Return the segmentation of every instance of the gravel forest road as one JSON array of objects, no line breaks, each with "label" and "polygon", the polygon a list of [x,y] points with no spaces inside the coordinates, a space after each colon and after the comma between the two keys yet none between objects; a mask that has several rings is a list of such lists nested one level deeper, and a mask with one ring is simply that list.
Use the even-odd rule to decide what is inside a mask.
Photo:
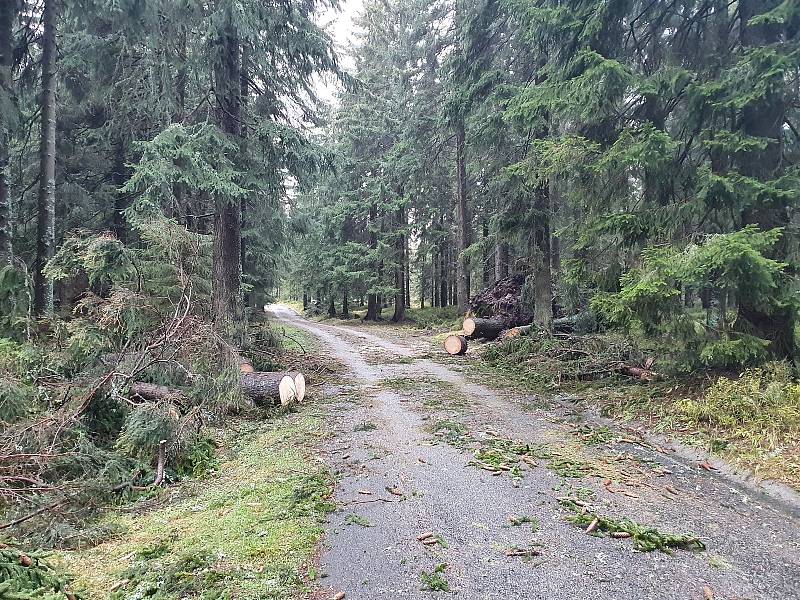
[{"label": "gravel forest road", "polygon": [[[449,595],[423,588],[449,588],[450,593],[466,599],[701,599],[800,599],[800,529],[795,511],[645,441],[619,424],[613,431],[598,426],[585,407],[565,399],[544,399],[489,387],[454,362],[438,356],[426,335],[360,324],[330,325],[305,320],[287,307],[272,305],[268,309],[275,318],[314,334],[325,353],[347,366],[346,385],[328,387],[321,406],[333,435],[319,454],[338,475],[335,496],[338,510],[330,515],[320,559],[323,587],[315,597],[322,599],[344,592],[348,600],[411,599]],[[630,519],[668,533],[693,532],[706,544],[706,551],[635,552],[631,539],[592,536],[566,518],[572,513],[558,502],[563,497],[579,498],[595,514]],[[490,471],[487,463],[472,465],[474,448],[498,448],[508,456],[509,439],[544,449],[513,464],[513,470]],[[416,538],[433,531],[426,544]]]}]

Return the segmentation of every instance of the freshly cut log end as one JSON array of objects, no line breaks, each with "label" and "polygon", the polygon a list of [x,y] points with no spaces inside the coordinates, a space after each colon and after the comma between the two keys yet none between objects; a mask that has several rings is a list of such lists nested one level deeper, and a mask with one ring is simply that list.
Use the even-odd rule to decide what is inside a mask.
[{"label": "freshly cut log end", "polygon": [[451,334],[444,340],[444,348],[449,355],[463,355],[467,350],[467,341],[465,337],[460,335]]},{"label": "freshly cut log end", "polygon": [[245,358],[240,358],[240,372],[244,374],[245,373],[251,373],[256,372],[250,360]]},{"label": "freshly cut log end", "polygon": [[497,319],[487,319],[475,317],[467,317],[463,323],[463,329],[466,337],[472,339],[476,338],[495,339],[506,327],[505,323],[501,320]]},{"label": "freshly cut log end", "polygon": [[298,403],[302,402],[305,396],[306,386],[306,382],[305,377],[302,373],[298,372],[294,377],[295,388],[296,392],[296,400]]},{"label": "freshly cut log end", "polygon": [[[281,405],[285,406],[293,402],[302,402],[305,396],[306,388],[306,378],[301,372],[247,372],[240,375],[241,392],[244,396],[254,401],[255,404],[263,406],[274,405],[279,401]],[[182,391],[164,386],[143,382],[133,382],[130,386],[130,392],[132,396],[138,396],[145,400],[154,401],[169,398],[180,400],[183,396]]]},{"label": "freshly cut log end", "polygon": [[241,378],[242,393],[260,406],[277,404],[278,400],[284,406],[295,401],[302,401],[305,394],[305,378],[300,372],[256,372],[252,373],[242,373]]},{"label": "freshly cut log end", "polygon": [[278,387],[279,393],[279,397],[281,406],[286,407],[296,400],[297,394],[294,380],[290,375],[286,375],[281,379]]}]

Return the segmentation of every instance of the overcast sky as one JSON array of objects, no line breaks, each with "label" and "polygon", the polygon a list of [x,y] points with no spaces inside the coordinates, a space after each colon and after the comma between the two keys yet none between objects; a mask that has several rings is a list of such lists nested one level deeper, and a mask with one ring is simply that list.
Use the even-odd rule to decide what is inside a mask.
[{"label": "overcast sky", "polygon": [[[363,0],[342,0],[339,11],[326,11],[320,17],[320,22],[333,37],[342,68],[351,72],[354,65],[353,60],[349,52],[351,46],[355,40],[353,19],[362,10]],[[339,85],[332,81],[320,80],[317,86],[320,97],[328,101],[333,100]]]}]

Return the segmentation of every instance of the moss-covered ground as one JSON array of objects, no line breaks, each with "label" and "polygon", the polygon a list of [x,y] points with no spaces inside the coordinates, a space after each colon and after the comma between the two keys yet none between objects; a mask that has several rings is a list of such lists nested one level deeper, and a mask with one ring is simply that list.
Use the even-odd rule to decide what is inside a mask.
[{"label": "moss-covered ground", "polygon": [[93,548],[62,554],[63,567],[77,576],[76,586],[89,598],[135,599],[144,597],[157,599],[200,598],[272,599],[293,598],[304,593],[315,576],[314,554],[323,531],[324,516],[332,507],[329,498],[333,484],[322,464],[310,457],[314,443],[325,435],[320,420],[292,413],[259,423],[241,421],[223,436],[223,449],[229,456],[220,463],[217,473],[203,480],[190,482],[162,493],[154,507],[128,512],[117,512],[108,517],[123,533]]}]

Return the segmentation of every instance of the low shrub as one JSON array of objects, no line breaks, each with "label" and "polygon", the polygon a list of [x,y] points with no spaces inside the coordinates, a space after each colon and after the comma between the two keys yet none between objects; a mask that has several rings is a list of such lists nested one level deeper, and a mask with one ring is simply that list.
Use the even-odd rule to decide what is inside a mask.
[{"label": "low shrub", "polygon": [[763,449],[773,449],[797,439],[800,434],[800,384],[794,379],[791,367],[787,363],[773,362],[759,368],[747,370],[738,378],[722,377],[713,384],[702,397],[677,401],[675,408],[679,416],[687,425],[725,431],[726,437],[747,442]]}]

